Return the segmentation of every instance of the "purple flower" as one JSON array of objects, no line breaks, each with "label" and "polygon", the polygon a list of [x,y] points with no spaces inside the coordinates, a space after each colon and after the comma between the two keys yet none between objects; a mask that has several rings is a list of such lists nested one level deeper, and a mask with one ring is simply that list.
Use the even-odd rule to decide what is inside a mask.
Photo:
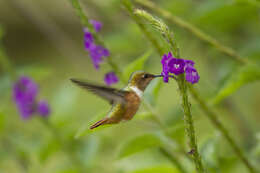
[{"label": "purple flower", "polygon": [[103,47],[102,53],[104,57],[106,57],[110,56],[110,53],[108,49],[104,48]]},{"label": "purple flower", "polygon": [[169,61],[173,59],[171,52],[169,52],[167,56],[167,54],[164,54],[161,61],[162,65],[162,67],[163,69],[161,74],[165,77],[163,77],[164,82],[168,83],[166,82],[168,82],[169,74],[168,76],[169,72],[169,65],[168,67]]},{"label": "purple flower", "polygon": [[39,101],[37,109],[37,111],[41,116],[45,117],[49,115],[50,113],[50,109],[48,103],[46,101],[40,100],[42,101]]},{"label": "purple flower", "polygon": [[29,78],[24,76],[22,76],[18,81],[18,82],[14,84],[13,90],[13,94],[14,100],[20,113],[22,118],[27,119],[34,113],[35,107],[35,103],[36,97],[38,93],[38,88],[36,83]]},{"label": "purple flower", "polygon": [[169,72],[174,73],[176,75],[178,75],[184,73],[184,69],[185,63],[183,59],[171,58],[173,59],[169,60],[168,64],[169,70]]},{"label": "purple flower", "polygon": [[98,32],[100,31],[102,27],[102,23],[98,21],[94,20],[90,20],[90,22],[93,26],[97,33]]},{"label": "purple flower", "polygon": [[16,102],[17,107],[22,118],[24,119],[28,119],[32,116],[35,111],[35,107],[34,103],[30,102]]},{"label": "purple flower", "polygon": [[109,51],[101,46],[93,44],[89,47],[89,53],[92,60],[93,64],[96,69],[99,69],[100,64],[103,62],[103,57],[105,57],[109,56]]},{"label": "purple flower", "polygon": [[168,83],[169,79],[169,74],[164,72],[164,71],[160,74],[163,75],[163,81],[166,83]]},{"label": "purple flower", "polygon": [[[110,54],[109,50],[100,45],[97,45],[94,40],[94,38],[91,32],[86,28],[84,30],[84,41],[85,49],[88,51],[93,63],[94,67],[97,69],[99,69],[100,64],[103,62],[103,58],[106,57],[108,57]],[[90,20],[91,24],[92,24],[96,31],[97,32],[99,32],[102,27],[102,23],[98,21],[92,20]]]},{"label": "purple flower", "polygon": [[33,101],[36,97],[38,92],[38,88],[37,84],[33,82],[30,78],[23,76],[19,79],[19,80],[14,86],[14,94],[15,100],[20,101],[18,102],[26,100]]},{"label": "purple flower", "polygon": [[104,78],[104,80],[107,85],[111,85],[117,83],[118,82],[118,78],[114,72],[110,72],[106,74]]},{"label": "purple flower", "polygon": [[161,61],[162,66],[162,70],[161,75],[163,75],[163,81],[167,83],[169,79],[170,76],[169,73],[172,73],[176,75],[183,74],[185,71],[186,75],[186,81],[187,81],[193,84],[198,82],[200,78],[197,71],[194,67],[194,63],[195,64],[192,60],[178,59],[173,57],[170,51],[167,56],[167,54],[164,54]]},{"label": "purple flower", "polygon": [[184,60],[185,64],[185,68],[189,66],[193,67],[195,63],[191,60]]},{"label": "purple flower", "polygon": [[23,119],[27,119],[31,117],[37,110],[37,102],[36,98],[38,94],[38,87],[36,83],[31,79],[29,77],[21,76],[18,81],[14,84],[13,89],[13,98],[16,104],[21,116]]},{"label": "purple flower", "polygon": [[85,30],[84,33],[84,40],[85,48],[88,50],[92,44],[95,44],[93,42],[94,40],[92,35],[89,31]]},{"label": "purple flower", "polygon": [[186,81],[187,81],[193,84],[198,82],[200,78],[200,76],[198,74],[197,70],[193,67],[192,66],[188,66],[185,70],[186,76]]}]

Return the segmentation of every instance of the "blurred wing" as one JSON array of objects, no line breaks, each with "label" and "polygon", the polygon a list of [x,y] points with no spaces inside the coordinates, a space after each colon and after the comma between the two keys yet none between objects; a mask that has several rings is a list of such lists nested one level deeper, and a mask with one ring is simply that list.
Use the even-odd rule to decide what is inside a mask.
[{"label": "blurred wing", "polygon": [[76,79],[71,79],[72,82],[78,85],[83,88],[84,88],[101,97],[109,101],[111,105],[112,104],[117,103],[121,103],[125,104],[126,102],[125,98],[124,97],[125,93],[127,93],[127,91],[124,91],[113,88],[102,86],[96,85],[86,82],[81,81]]}]

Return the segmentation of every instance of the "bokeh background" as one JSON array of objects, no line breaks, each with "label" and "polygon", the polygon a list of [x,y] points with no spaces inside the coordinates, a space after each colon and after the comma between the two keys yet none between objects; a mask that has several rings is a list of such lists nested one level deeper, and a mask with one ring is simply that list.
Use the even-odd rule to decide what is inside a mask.
[{"label": "bokeh background", "polygon": [[[21,119],[12,97],[12,88],[13,82],[6,71],[0,67],[0,173],[37,172],[47,172],[68,173],[72,172],[139,173],[152,172],[173,173],[182,172],[168,158],[163,155],[158,148],[162,145],[168,149],[179,161],[188,172],[194,172],[194,166],[188,155],[188,150],[180,99],[176,83],[173,79],[167,84],[161,82],[158,96],[152,102],[153,107],[170,135],[166,137],[161,134],[162,129],[152,121],[151,117],[143,105],[132,121],[99,130],[92,133],[88,132],[82,137],[74,139],[79,130],[88,126],[110,109],[110,105],[105,101],[77,87],[70,82],[69,78],[73,77],[85,79],[103,84],[103,75],[111,69],[105,62],[99,71],[96,71],[84,48],[83,39],[83,29],[79,19],[68,0],[56,1],[36,0],[0,0],[0,23],[4,33],[3,42],[8,57],[18,74],[29,76],[37,82],[40,88],[40,97],[48,101],[51,107],[51,114],[48,119],[51,126],[45,124],[38,115],[28,120]],[[193,24],[218,40],[222,43],[235,49],[241,56],[245,57],[255,64],[260,64],[260,2],[256,0],[160,0],[152,2]],[[161,72],[160,56],[153,50],[150,44],[118,0],[82,0],[81,3],[86,13],[90,18],[103,22],[103,27],[100,33],[112,54],[112,59],[123,69],[135,60],[145,54],[149,55],[144,67],[146,71],[157,74]],[[243,150],[248,158],[256,167],[260,165],[260,105],[259,81],[244,86],[217,105],[212,106],[222,123],[227,127],[228,131]],[[169,26],[173,30],[179,44],[182,57],[194,60],[201,78],[196,86],[208,103],[217,93],[229,75],[239,67],[233,60],[178,26],[166,21]],[[226,141],[201,111],[196,103],[191,99],[193,117],[199,149],[206,167],[211,172],[237,172],[241,173],[248,172]],[[150,29],[154,35],[160,39],[162,45],[165,44],[158,33]],[[155,134],[160,137],[160,142],[151,138]],[[124,83],[118,83],[114,87],[122,88]],[[154,81],[152,86],[157,85],[158,81]],[[78,168],[83,166],[84,172]],[[168,52],[167,45],[164,53]]]}]

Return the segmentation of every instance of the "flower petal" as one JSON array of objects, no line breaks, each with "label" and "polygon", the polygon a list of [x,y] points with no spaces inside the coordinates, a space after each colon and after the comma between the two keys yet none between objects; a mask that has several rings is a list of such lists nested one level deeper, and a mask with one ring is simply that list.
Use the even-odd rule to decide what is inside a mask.
[{"label": "flower petal", "polygon": [[38,93],[38,87],[36,83],[31,79],[28,77],[23,76],[19,78],[19,80],[14,84],[13,91],[13,97],[19,111],[22,118],[26,119],[30,117],[35,111],[35,107],[36,97]]},{"label": "flower petal", "polygon": [[90,22],[93,26],[97,33],[98,32],[100,31],[102,27],[102,23],[98,21],[94,20],[90,20]]},{"label": "flower petal", "polygon": [[190,66],[185,69],[186,77],[185,76],[186,80],[187,81],[193,84],[198,82],[200,78],[200,77],[197,71],[194,67],[190,67]]},{"label": "flower petal", "polygon": [[106,74],[104,78],[104,80],[107,85],[111,85],[117,83],[119,81],[118,78],[114,72],[110,72]]},{"label": "flower petal", "polygon": [[37,111],[41,116],[45,117],[49,115],[50,113],[50,109],[48,103],[45,101],[41,100],[38,104]]},{"label": "flower petal", "polygon": [[171,60],[170,59],[168,64],[169,68],[169,72],[174,73],[176,75],[178,75],[184,73],[184,68],[185,64],[183,59],[179,59],[173,58]]}]

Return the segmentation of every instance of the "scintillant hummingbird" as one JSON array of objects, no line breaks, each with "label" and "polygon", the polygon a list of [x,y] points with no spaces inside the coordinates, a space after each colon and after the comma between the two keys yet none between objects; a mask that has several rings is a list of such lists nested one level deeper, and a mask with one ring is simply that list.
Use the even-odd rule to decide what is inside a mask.
[{"label": "scintillant hummingbird", "polygon": [[108,101],[112,106],[111,110],[107,114],[107,116],[94,124],[89,129],[93,129],[99,126],[107,124],[116,124],[124,120],[131,120],[138,110],[143,96],[143,94],[146,88],[153,79],[157,77],[162,77],[162,75],[155,75],[141,71],[137,71],[132,74],[128,82],[128,85],[124,88],[119,90],[119,89],[98,85],[93,84],[79,80],[75,79],[70,80],[75,83],[81,87],[86,89]]}]

